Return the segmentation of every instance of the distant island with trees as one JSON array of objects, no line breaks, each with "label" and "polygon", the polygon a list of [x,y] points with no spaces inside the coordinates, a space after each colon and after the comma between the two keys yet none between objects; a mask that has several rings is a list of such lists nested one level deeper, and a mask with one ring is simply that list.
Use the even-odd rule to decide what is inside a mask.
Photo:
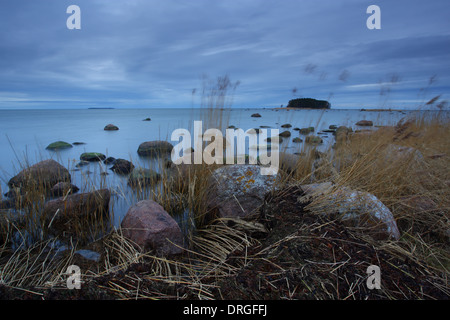
[{"label": "distant island with trees", "polygon": [[318,100],[310,98],[296,98],[298,99],[294,99],[290,100],[286,108],[301,109],[330,109],[331,106],[329,102],[324,100]]}]

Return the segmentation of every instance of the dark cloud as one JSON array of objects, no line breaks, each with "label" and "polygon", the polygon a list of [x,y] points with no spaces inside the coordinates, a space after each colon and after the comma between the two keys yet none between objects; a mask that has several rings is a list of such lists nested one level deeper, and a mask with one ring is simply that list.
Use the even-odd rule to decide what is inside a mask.
[{"label": "dark cloud", "polygon": [[[439,80],[434,88],[447,99],[450,81],[447,67],[450,49],[450,29],[447,14],[450,4],[445,0],[437,0],[432,3],[421,1],[377,1],[382,10],[382,30],[370,30],[366,29],[366,4],[359,0],[333,1],[293,1],[248,0],[244,1],[208,0],[184,1],[179,0],[161,1],[135,0],[121,1],[99,0],[56,1],[44,0],[22,0],[18,1],[3,1],[0,6],[0,108],[17,107],[83,107],[91,105],[125,107],[191,106],[193,88],[200,89],[203,72],[214,78],[228,73],[233,81],[241,81],[234,100],[234,106],[280,106],[292,98],[292,88],[298,88],[299,94],[325,99],[332,96],[332,106],[348,107],[378,103],[379,86],[389,74],[398,74],[400,80],[392,89],[392,103],[415,107],[411,92],[419,91],[431,75],[438,74]],[[66,25],[66,8],[73,3],[81,7],[82,30],[67,30]]]}]

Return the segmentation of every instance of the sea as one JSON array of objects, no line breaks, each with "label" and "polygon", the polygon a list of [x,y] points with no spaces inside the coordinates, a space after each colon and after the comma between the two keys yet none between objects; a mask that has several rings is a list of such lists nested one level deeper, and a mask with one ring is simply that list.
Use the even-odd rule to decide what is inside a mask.
[{"label": "sea", "polygon": [[[150,108],[148,109],[78,109],[0,110],[0,190],[3,195],[8,191],[7,182],[21,170],[42,160],[54,159],[71,171],[72,183],[81,188],[80,192],[89,191],[107,186],[113,191],[112,204],[112,219],[114,226],[118,226],[129,208],[138,200],[127,185],[127,177],[115,174],[110,170],[111,166],[98,162],[79,168],[75,165],[80,161],[80,155],[85,152],[100,152],[109,157],[131,160],[135,166],[163,170],[152,159],[142,158],[136,153],[141,142],[156,140],[166,140],[175,145],[179,141],[171,141],[172,132],[177,129],[193,130],[195,120],[205,122],[204,128],[213,126],[215,119],[220,125],[217,129],[222,130],[225,136],[225,127],[232,125],[243,130],[264,127],[269,130],[278,128],[279,132],[289,130],[292,134],[290,140],[300,134],[294,128],[314,127],[316,132],[324,141],[320,148],[327,148],[335,141],[332,133],[318,133],[332,125],[351,127],[355,130],[368,128],[355,126],[357,121],[370,119],[375,125],[369,129],[375,131],[377,127],[395,125],[401,120],[424,112],[432,115],[436,111],[362,111],[353,109],[299,110],[276,108],[234,108],[210,111],[206,108],[176,108],[166,109]],[[64,150],[50,151],[45,148],[54,141],[76,142],[83,143]],[[288,143],[283,146],[285,152],[301,152],[304,143]],[[120,129],[116,131],[104,131],[106,124],[114,124]],[[281,128],[285,124],[291,124],[291,128]],[[255,113],[259,113],[261,117],[251,117]],[[152,121],[142,121],[148,117]]]}]

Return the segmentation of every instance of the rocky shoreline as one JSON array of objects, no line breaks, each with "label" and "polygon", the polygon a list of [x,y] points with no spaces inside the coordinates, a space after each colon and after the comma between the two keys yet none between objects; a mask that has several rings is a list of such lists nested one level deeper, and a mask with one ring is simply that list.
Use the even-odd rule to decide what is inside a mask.
[{"label": "rocky shoreline", "polygon": [[[291,298],[309,299],[318,298],[344,298],[345,290],[351,291],[353,287],[344,285],[330,294],[332,286],[331,277],[342,277],[352,271],[350,283],[357,284],[358,299],[377,298],[387,299],[394,290],[391,286],[383,293],[371,291],[363,287],[364,268],[380,259],[384,274],[389,269],[389,278],[398,282],[400,278],[411,284],[414,278],[419,285],[421,298],[446,296],[438,287],[430,285],[418,262],[409,261],[408,268],[401,259],[409,260],[408,255],[393,256],[385,247],[391,243],[398,243],[404,235],[391,209],[373,194],[336,183],[333,178],[314,183],[296,182],[286,183],[285,177],[296,173],[301,155],[280,153],[280,171],[276,176],[262,175],[259,164],[228,165],[211,167],[204,186],[205,194],[201,200],[205,207],[202,226],[213,230],[224,223],[228,231],[236,232],[230,239],[245,235],[256,240],[244,250],[230,251],[221,262],[237,270],[233,278],[223,278],[219,281],[206,277],[205,283],[212,286],[210,293],[216,299],[279,299],[292,292]],[[80,229],[100,225],[104,227],[108,224],[111,192],[107,189],[78,193],[79,187],[72,185],[70,171],[52,159],[39,162],[23,170],[9,180],[7,198],[0,201],[0,241],[6,245],[11,236],[11,224],[18,230],[29,225],[15,210],[29,208],[39,215],[40,226],[52,237],[71,242],[77,238]],[[154,200],[146,199],[131,205],[116,232],[138,252],[175,261],[184,261],[189,255],[206,254],[194,251],[195,241],[186,238],[177,222],[161,204]],[[111,169],[115,174],[128,176],[128,185],[133,188],[141,188],[163,182],[164,186],[189,186],[189,182],[205,165],[178,165],[168,162],[162,174],[149,169],[137,168],[129,160],[108,158],[101,153],[82,153],[79,166],[84,162],[101,161],[112,165]],[[150,272],[142,262],[132,263],[119,274],[109,273],[105,276],[94,277],[81,291],[58,294],[50,288],[43,291],[50,298],[71,298],[92,297],[96,299],[118,297],[108,289],[96,290],[114,279],[125,281],[124,275]],[[89,269],[96,268],[105,256],[105,247],[89,243],[76,256],[75,261]],[[387,146],[389,161],[404,161],[414,159],[415,163],[424,163],[425,157],[417,150],[392,143]],[[159,157],[169,154],[173,146],[165,141],[150,141],[140,144],[138,155]],[[350,136],[359,135],[347,127],[331,126],[328,130],[336,136],[336,148],[346,144]],[[317,270],[311,279],[299,277],[297,269],[312,270],[320,254],[325,261],[317,262],[321,266],[332,265],[327,274]],[[273,280],[268,278],[270,273],[297,284],[308,283],[300,293],[283,283],[271,288]],[[194,298],[183,285],[171,288],[163,281],[159,288]],[[310,134],[314,128],[292,128],[305,136],[307,144],[321,144]],[[320,167],[325,158],[316,150],[312,167]],[[256,289],[256,278],[249,278],[252,273],[260,274],[267,281]],[[0,296],[13,294],[8,287],[0,286]],[[398,137],[404,129],[400,123],[394,130]],[[255,264],[240,264],[249,257],[253,257]],[[409,290],[407,296],[412,299],[419,291]],[[359,126],[373,126],[370,121],[362,121]],[[349,256],[342,268],[337,261],[343,261],[345,255]],[[447,242],[449,234],[438,235]],[[63,149],[68,144],[57,142]],[[331,271],[340,269],[340,276]],[[287,124],[282,127],[289,130],[292,126]],[[72,249],[66,245],[66,253]],[[149,280],[147,286],[155,284]]]}]

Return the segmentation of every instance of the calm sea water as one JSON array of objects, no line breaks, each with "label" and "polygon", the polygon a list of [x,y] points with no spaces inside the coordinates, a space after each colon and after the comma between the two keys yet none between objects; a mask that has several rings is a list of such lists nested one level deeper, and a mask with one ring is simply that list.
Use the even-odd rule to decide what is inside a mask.
[{"label": "calm sea water", "polygon": [[[119,193],[129,195],[125,197],[113,197],[114,221],[117,226],[126,212],[135,200],[126,184],[126,177],[118,176],[101,163],[93,163],[80,169],[75,168],[82,152],[101,152],[108,156],[131,160],[135,165],[159,170],[158,166],[150,160],[138,157],[137,150],[140,143],[153,140],[170,140],[173,130],[180,128],[192,130],[194,120],[205,120],[206,109],[93,109],[71,110],[0,110],[0,186],[3,194],[8,190],[7,181],[20,171],[22,166],[51,158],[59,162],[71,171],[72,182],[84,191],[106,185]],[[355,123],[360,120],[372,120],[375,125],[395,125],[399,120],[412,114],[417,111],[391,112],[361,112],[357,110],[295,110],[263,109],[232,109],[223,113],[222,118],[225,127],[218,128],[222,130],[229,124],[245,130],[265,126],[284,131],[281,125],[288,123],[293,126],[289,129],[292,133],[291,139],[299,134],[293,128],[314,126],[317,132],[332,125],[344,125],[356,128]],[[71,143],[82,142],[86,144],[56,152],[49,151],[45,149],[48,144],[60,140]],[[299,152],[303,144],[289,144],[285,146],[287,152]],[[103,131],[104,126],[110,123],[119,127],[119,131]],[[334,138],[329,133],[327,138],[324,134],[325,148]],[[252,118],[251,115],[256,112],[261,114],[261,118]],[[146,117],[151,117],[151,121],[143,121]],[[108,172],[106,176],[101,172]]]}]

